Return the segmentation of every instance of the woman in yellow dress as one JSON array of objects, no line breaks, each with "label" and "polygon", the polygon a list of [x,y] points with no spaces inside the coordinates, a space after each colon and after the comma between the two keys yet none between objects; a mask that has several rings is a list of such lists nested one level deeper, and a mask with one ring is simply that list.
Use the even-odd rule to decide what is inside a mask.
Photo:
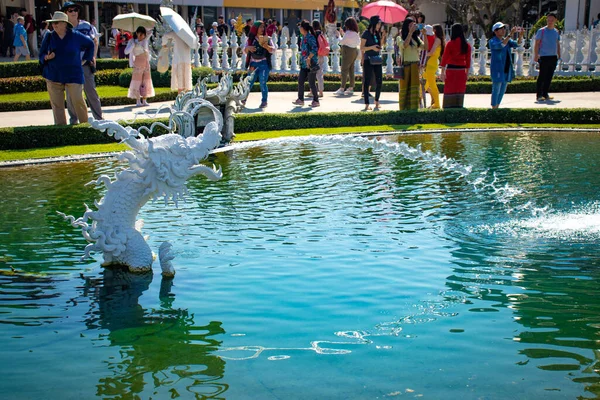
[{"label": "woman in yellow dress", "polygon": [[427,54],[427,61],[424,74],[426,81],[425,89],[430,93],[432,101],[431,109],[440,109],[439,94],[439,90],[436,81],[436,74],[439,67],[440,58],[444,51],[445,45],[444,33],[441,25],[437,24],[433,26],[434,42],[430,50]]}]

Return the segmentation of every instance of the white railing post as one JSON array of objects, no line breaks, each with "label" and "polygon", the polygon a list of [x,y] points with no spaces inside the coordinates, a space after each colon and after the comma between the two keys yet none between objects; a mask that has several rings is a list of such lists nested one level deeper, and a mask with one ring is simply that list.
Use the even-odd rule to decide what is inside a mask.
[{"label": "white railing post", "polygon": [[208,51],[209,44],[208,43],[208,37],[206,33],[206,32],[203,33],[202,44],[202,66],[205,67],[209,67],[210,65]]},{"label": "white railing post", "polygon": [[280,39],[281,59],[281,63],[280,67],[281,71],[289,71],[288,60],[288,45],[287,43],[289,38],[285,35],[282,35]]},{"label": "white railing post", "polygon": [[393,39],[390,34],[386,40],[386,44],[385,48],[387,55],[387,59],[385,73],[388,74],[393,74],[393,64],[394,46]]},{"label": "white railing post", "polygon": [[291,57],[291,71],[294,72],[299,72],[298,60],[297,55],[298,57],[298,43],[296,33],[295,35],[295,31],[292,35],[291,40],[291,44],[290,46],[292,54]]},{"label": "white railing post", "polygon": [[467,41],[471,47],[471,65],[468,72],[468,75],[472,75],[471,76],[475,74],[475,70],[474,66],[475,56],[474,39],[472,33],[470,33],[468,39],[467,37]]},{"label": "white railing post", "polygon": [[478,75],[485,76],[487,75],[487,39],[485,35],[480,36],[479,55],[479,68]]},{"label": "white railing post", "polygon": [[213,32],[212,39],[212,52],[213,50],[212,59],[212,67],[214,70],[218,70],[220,65],[219,61],[218,50],[218,40],[219,40],[215,29],[215,32]]},{"label": "white railing post", "polygon": [[228,52],[229,47],[227,34],[225,33],[224,32],[221,44],[222,53],[222,57],[221,64],[223,70],[226,71],[230,68]]},{"label": "white railing post", "polygon": [[331,40],[330,50],[331,64],[333,73],[341,73],[341,66],[340,64],[341,60],[340,55],[341,51],[341,47],[339,43],[341,39],[337,36],[333,36]]},{"label": "white railing post", "polygon": [[231,68],[235,70],[236,70],[240,69],[238,63],[239,65],[239,58],[237,54],[239,47],[238,43],[237,42],[238,38],[235,32],[232,32],[231,35],[231,47],[230,45],[232,55],[231,62]]},{"label": "white railing post", "polygon": [[280,68],[277,62],[277,57],[278,41],[278,37],[276,33],[273,33],[271,39],[275,48],[275,50],[271,55],[271,66],[273,71],[278,71],[281,69]]}]

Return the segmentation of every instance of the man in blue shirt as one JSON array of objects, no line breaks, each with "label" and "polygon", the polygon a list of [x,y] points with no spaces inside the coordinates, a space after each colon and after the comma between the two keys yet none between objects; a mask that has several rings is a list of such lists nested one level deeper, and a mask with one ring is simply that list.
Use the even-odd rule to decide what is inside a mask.
[{"label": "man in blue shirt", "polygon": [[13,61],[17,62],[22,54],[26,59],[28,62],[30,59],[30,53],[28,48],[27,39],[27,35],[26,30],[24,27],[24,17],[19,16],[13,30],[14,39],[13,40],[13,45],[15,48],[15,56]]},{"label": "man in blue shirt", "polygon": [[[102,120],[102,112],[100,99],[97,93],[95,80],[96,60],[95,56],[92,61],[83,64],[84,78],[84,90],[86,98],[89,104],[92,115],[96,120]],[[95,48],[94,55],[97,54],[98,46],[98,33],[95,27],[85,20],[79,20],[79,14],[81,10],[81,6],[75,3],[67,1],[63,4],[62,11],[68,15],[69,21],[72,25],[74,30],[88,37],[94,42]],[[67,96],[67,106],[70,118],[70,124],[76,124],[78,120],[77,115],[71,102],[69,96]],[[87,122],[87,120],[78,122]]]},{"label": "man in blue shirt", "polygon": [[539,63],[539,72],[537,80],[536,99],[537,102],[554,99],[548,92],[558,61],[561,57],[560,40],[560,32],[554,27],[557,20],[556,14],[552,12],[547,14],[547,25],[537,31],[535,36],[534,57],[534,61]]},{"label": "man in blue shirt", "polygon": [[45,78],[56,125],[66,125],[65,108],[64,102],[65,98],[65,91],[71,99],[80,122],[87,122],[87,109],[83,96],[84,73],[82,67],[82,57],[79,52],[83,50],[83,61],[92,61],[94,54],[94,44],[92,40],[72,28],[65,13],[56,11],[51,20],[45,21],[52,24],[53,30],[44,36],[39,54],[39,60],[42,67],[42,76]]}]

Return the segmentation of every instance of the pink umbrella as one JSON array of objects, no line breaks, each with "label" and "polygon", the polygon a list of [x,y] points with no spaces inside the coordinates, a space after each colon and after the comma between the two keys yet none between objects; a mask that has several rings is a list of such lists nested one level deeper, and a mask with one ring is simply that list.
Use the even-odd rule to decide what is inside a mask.
[{"label": "pink umbrella", "polygon": [[367,18],[378,15],[384,23],[392,24],[403,21],[408,14],[408,11],[403,7],[389,0],[383,0],[379,1],[375,1],[368,4],[363,7],[360,15]]}]

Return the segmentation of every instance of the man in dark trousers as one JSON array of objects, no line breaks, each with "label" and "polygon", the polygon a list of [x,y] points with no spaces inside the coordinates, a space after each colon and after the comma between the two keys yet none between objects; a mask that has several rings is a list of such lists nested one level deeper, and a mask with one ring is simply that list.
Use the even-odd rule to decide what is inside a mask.
[{"label": "man in dark trousers", "polygon": [[[102,112],[100,99],[97,93],[95,81],[96,64],[96,57],[94,56],[91,62],[87,62],[83,65],[84,75],[84,89],[85,95],[94,119],[98,120],[102,120]],[[95,27],[88,22],[84,20],[79,19],[79,14],[81,10],[81,5],[68,1],[63,4],[62,11],[66,13],[70,22],[75,30],[90,38],[94,42],[95,46],[94,55],[97,55],[98,45],[98,33]],[[67,106],[70,118],[70,124],[76,124],[78,120],[75,109],[71,103],[69,96],[67,96]],[[84,123],[88,121],[79,121],[79,123]]]},{"label": "man in dark trousers", "polygon": [[537,31],[535,36],[534,57],[534,61],[539,63],[539,74],[537,79],[536,98],[538,102],[550,100],[554,98],[548,94],[549,89],[557,64],[561,57],[560,38],[560,32],[554,27],[558,17],[552,12],[547,14],[547,25]]}]

